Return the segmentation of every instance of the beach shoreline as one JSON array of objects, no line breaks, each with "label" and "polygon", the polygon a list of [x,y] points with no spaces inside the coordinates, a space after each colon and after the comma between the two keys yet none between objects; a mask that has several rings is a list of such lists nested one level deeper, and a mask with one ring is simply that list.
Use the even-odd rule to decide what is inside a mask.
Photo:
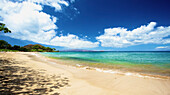
[{"label": "beach shoreline", "polygon": [[109,73],[114,74],[118,74],[122,75],[133,76],[147,78],[162,79],[170,79],[170,76],[166,75],[163,75],[156,73],[155,74],[153,73],[144,72],[140,71],[141,72],[133,70],[129,68],[130,69],[124,68],[122,66],[121,70],[120,68],[115,66],[102,63],[91,64],[87,62],[78,61],[74,60],[75,61],[71,60],[66,60],[58,58],[46,56],[46,55],[39,53],[34,53],[36,54],[32,54],[40,57],[45,57],[45,61],[47,59],[52,59],[54,60],[51,60],[55,62],[56,60],[61,61],[57,63],[61,63],[60,62],[65,65],[70,65],[78,68],[90,70],[95,70],[99,72]]},{"label": "beach shoreline", "polygon": [[5,53],[0,53],[0,57],[5,58],[10,58],[14,59],[19,62],[24,62],[24,66],[35,69],[35,70],[42,69],[43,69],[45,74],[54,75],[60,75],[63,77],[67,77],[69,81],[69,86],[63,87],[60,89],[55,90],[62,95],[114,95],[112,94],[120,95],[166,95],[170,94],[170,90],[169,92],[170,86],[170,79],[168,78],[155,78],[149,77],[144,75],[145,77],[138,75],[133,75],[133,73],[129,72],[123,74],[116,72],[107,70],[103,70],[98,68],[86,67],[82,66],[79,64],[76,65],[78,66],[74,66],[63,64],[62,65],[63,61],[59,60],[55,60],[50,58],[45,57],[38,53],[28,52],[9,52]]}]

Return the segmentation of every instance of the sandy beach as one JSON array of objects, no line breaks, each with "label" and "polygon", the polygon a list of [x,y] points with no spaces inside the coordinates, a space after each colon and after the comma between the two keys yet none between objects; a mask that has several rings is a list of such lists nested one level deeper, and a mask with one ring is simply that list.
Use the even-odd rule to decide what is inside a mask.
[{"label": "sandy beach", "polygon": [[90,68],[83,69],[79,67],[64,64],[64,61],[53,59],[48,58],[41,55],[37,53],[29,52],[9,52],[5,53],[0,53],[0,94],[9,94],[13,95],[18,94],[37,94],[44,95],[42,94],[49,95],[104,95],[170,95],[170,79],[161,79],[145,77],[139,77],[135,76],[112,73],[101,72],[94,70]]}]

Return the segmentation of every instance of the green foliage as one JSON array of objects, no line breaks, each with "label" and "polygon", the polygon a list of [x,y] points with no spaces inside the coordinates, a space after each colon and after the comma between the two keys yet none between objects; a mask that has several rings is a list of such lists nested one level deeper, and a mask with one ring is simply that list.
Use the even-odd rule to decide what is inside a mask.
[{"label": "green foliage", "polygon": [[16,51],[31,52],[58,52],[60,51],[55,51],[55,48],[45,47],[41,45],[38,44],[34,45],[31,44],[23,47],[17,46],[19,45],[14,45],[13,47],[9,44],[7,44],[9,43],[3,40],[0,40],[0,51]]},{"label": "green foliage", "polygon": [[37,50],[35,49],[31,49],[31,52],[37,52]]},{"label": "green foliage", "polygon": [[4,33],[11,33],[11,29],[10,31],[6,26],[5,28],[5,24],[1,23],[0,24],[0,31],[4,31]]},{"label": "green foliage", "polygon": [[20,46],[15,45],[11,48],[14,50],[20,50]]},{"label": "green foliage", "polygon": [[9,43],[3,40],[0,40],[0,49],[10,49],[11,47],[11,45],[9,44],[7,44]]},{"label": "green foliage", "polygon": [[37,50],[42,48],[38,45],[34,45],[32,48],[32,49],[36,49]]},{"label": "green foliage", "polygon": [[0,49],[0,52],[18,52],[18,50],[14,50],[6,49]]},{"label": "green foliage", "polygon": [[38,49],[38,52],[44,52],[44,50],[42,49]]},{"label": "green foliage", "polygon": [[52,52],[54,50],[52,48],[48,47],[46,47],[46,51],[48,52]]},{"label": "green foliage", "polygon": [[29,50],[23,47],[20,47],[19,51],[20,50],[21,51],[28,52]]},{"label": "green foliage", "polygon": [[54,52],[59,52],[59,50],[58,50]]},{"label": "green foliage", "polygon": [[52,47],[53,51],[57,50],[54,48],[53,48]]}]

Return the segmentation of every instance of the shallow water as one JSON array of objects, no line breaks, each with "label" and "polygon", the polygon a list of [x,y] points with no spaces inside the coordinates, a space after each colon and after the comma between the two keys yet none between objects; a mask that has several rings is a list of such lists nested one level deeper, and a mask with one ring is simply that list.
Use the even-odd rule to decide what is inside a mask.
[{"label": "shallow water", "polygon": [[107,65],[111,65],[115,66],[116,65],[120,65],[124,67],[124,68],[139,69],[140,69],[140,71],[154,72],[157,73],[164,74],[169,76],[170,74],[170,52],[47,52],[45,53],[40,53],[42,54],[49,57],[59,58],[59,59],[80,61],[88,63],[99,63]]}]

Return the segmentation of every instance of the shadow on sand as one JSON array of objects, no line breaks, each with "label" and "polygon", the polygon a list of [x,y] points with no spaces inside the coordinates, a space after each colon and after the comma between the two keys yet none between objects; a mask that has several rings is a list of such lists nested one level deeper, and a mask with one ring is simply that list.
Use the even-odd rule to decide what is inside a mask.
[{"label": "shadow on sand", "polygon": [[57,89],[59,89],[62,87],[69,86],[69,81],[67,77],[63,77],[54,75],[46,75],[44,74],[44,70],[36,71],[32,69],[27,67],[23,67],[17,64],[22,64],[19,62],[15,61],[11,59],[6,59],[0,58],[0,95],[14,95],[18,94],[31,95],[42,95],[46,94],[55,95],[59,95],[59,92],[58,94]]}]

